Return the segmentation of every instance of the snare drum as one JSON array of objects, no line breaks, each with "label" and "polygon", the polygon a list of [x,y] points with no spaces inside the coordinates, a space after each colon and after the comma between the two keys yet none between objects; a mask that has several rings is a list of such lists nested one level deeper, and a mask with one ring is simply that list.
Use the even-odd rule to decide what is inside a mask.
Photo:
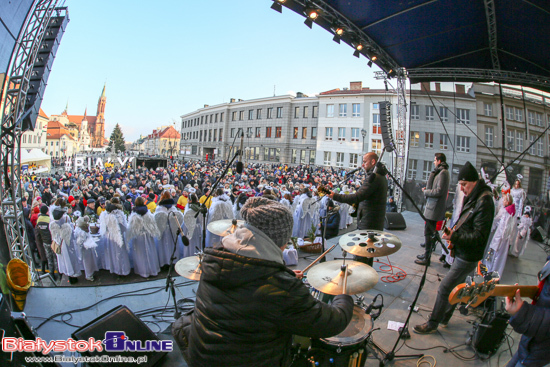
[{"label": "snare drum", "polygon": [[332,337],[312,340],[311,348],[308,354],[308,358],[313,358],[314,362],[319,362],[319,366],[344,366],[342,367],[355,366],[360,367],[364,365],[367,357],[367,349],[366,347],[368,339],[373,328],[373,322],[370,315],[366,314],[364,309],[355,304],[351,321],[344,331],[337,335]]}]

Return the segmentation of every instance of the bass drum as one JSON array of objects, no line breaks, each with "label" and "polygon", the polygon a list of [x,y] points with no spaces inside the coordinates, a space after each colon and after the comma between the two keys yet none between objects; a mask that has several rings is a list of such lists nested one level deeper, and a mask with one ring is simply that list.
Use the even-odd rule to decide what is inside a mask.
[{"label": "bass drum", "polygon": [[349,367],[347,366],[362,367],[367,359],[367,343],[373,328],[373,322],[370,315],[366,314],[364,309],[355,305],[351,322],[349,324],[343,332],[333,337],[320,339],[313,339],[311,342],[311,347],[307,354],[307,359],[317,367],[316,361],[322,367],[326,366]]}]

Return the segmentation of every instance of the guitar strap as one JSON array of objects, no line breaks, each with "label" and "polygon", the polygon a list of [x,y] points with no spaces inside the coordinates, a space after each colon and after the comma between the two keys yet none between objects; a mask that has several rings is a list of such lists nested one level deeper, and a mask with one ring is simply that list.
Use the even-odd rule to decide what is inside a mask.
[{"label": "guitar strap", "polygon": [[[469,217],[473,214],[474,208],[472,208],[467,214],[460,217],[458,221],[453,228],[453,232],[454,231],[458,230]],[[491,192],[485,191],[478,197],[477,201],[478,201],[484,197],[484,196],[491,195]]]}]

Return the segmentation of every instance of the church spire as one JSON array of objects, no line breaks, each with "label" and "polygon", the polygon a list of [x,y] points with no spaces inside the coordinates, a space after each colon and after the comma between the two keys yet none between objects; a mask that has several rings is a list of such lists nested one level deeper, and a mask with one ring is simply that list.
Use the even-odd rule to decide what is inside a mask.
[{"label": "church spire", "polygon": [[64,112],[63,110],[62,115],[65,114],[63,115],[68,115],[68,99],[66,105]]},{"label": "church spire", "polygon": [[106,82],[105,82],[102,92],[101,96],[100,97],[100,102],[102,98],[106,98],[105,92],[106,86]]}]

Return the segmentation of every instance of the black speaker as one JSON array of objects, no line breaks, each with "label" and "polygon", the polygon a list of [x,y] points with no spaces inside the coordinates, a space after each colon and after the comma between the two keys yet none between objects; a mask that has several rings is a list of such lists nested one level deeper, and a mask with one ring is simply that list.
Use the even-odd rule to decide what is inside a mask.
[{"label": "black speaker", "polygon": [[393,138],[393,134],[391,124],[391,103],[387,101],[379,101],[380,115],[380,124],[383,141],[386,152],[392,152],[395,148]]},{"label": "black speaker", "polygon": [[406,223],[404,218],[401,213],[393,212],[387,212],[385,218],[385,222],[384,227],[385,229],[394,230],[402,230],[406,229]]},{"label": "black speaker", "polygon": [[491,312],[486,312],[480,324],[477,325],[472,339],[472,344],[476,350],[480,353],[492,355],[497,351],[504,339],[506,330],[510,316],[508,313],[501,311],[489,311]]},{"label": "black speaker", "polygon": [[[171,341],[161,341],[146,325],[125,306],[120,305],[100,316],[77,330],[71,335],[74,340],[88,340],[90,337],[96,340],[104,340],[103,347],[107,348],[106,342],[110,342],[110,345],[122,348],[130,343],[132,349],[144,350],[143,346],[149,346],[152,344],[157,346],[161,343],[171,343],[173,349],[174,345]],[[86,356],[110,356],[114,358],[131,358],[140,361],[139,366],[153,366],[166,355],[168,351],[128,351],[127,346],[126,351],[104,351],[83,352],[82,354]],[[119,359],[115,361],[117,366],[131,366],[135,367],[137,363]],[[104,366],[106,363],[89,363],[88,366]],[[117,333],[117,335],[106,335],[107,331]]]}]

